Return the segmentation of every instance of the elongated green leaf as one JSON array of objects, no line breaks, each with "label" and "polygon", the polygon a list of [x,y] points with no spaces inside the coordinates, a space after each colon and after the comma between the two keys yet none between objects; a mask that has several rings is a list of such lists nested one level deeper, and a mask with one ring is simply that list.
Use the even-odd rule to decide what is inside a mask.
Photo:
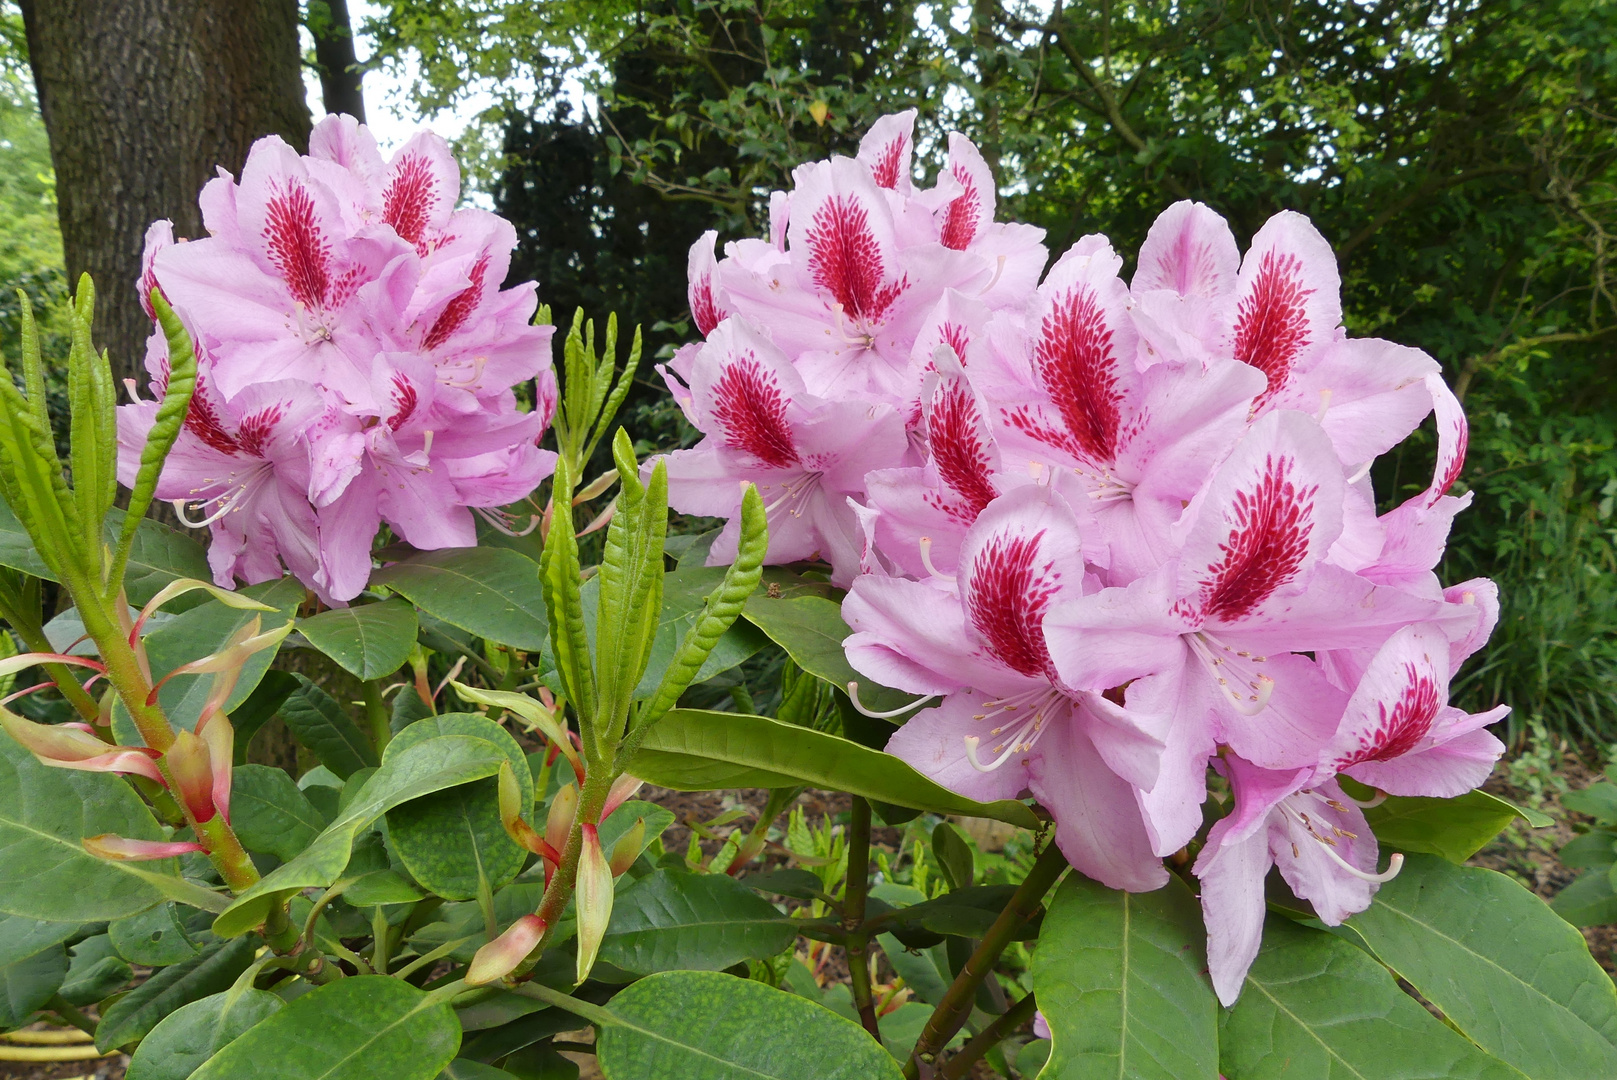
[{"label": "elongated green leaf", "polygon": [[67,952],[60,943],[53,943],[32,954],[0,967],[0,1032],[22,1027],[29,1022],[33,1013],[42,1007],[61,988],[69,967]]},{"label": "elongated green leaf", "polygon": [[1478,790],[1454,799],[1407,797],[1388,797],[1381,805],[1366,809],[1366,817],[1380,844],[1388,850],[1437,855],[1455,863],[1462,863],[1473,855],[1523,812],[1509,803]]},{"label": "elongated green leaf", "polygon": [[1391,975],[1361,950],[1331,934],[1299,926],[1281,917],[1270,917],[1265,924],[1263,946],[1248,975],[1238,1002],[1220,1018],[1220,1069],[1229,1080],[1293,1080],[1430,1080],[1473,1077],[1488,1080],[1523,1080],[1519,1071],[1489,1056],[1444,1025],[1398,988]]},{"label": "elongated green leaf", "polygon": [[720,971],[744,960],[768,958],[787,948],[795,938],[797,923],[750,889],[724,874],[694,874],[665,868],[648,875],[621,892],[614,901],[611,921],[601,947],[600,960],[638,974],[681,969]]},{"label": "elongated green leaf", "polygon": [[454,1056],[460,1041],[460,1031],[451,1008],[401,980],[379,975],[341,979],[301,996],[251,1028],[190,1075],[193,1080],[231,1080],[260,1075],[266,1062],[273,1062],[275,1080],[433,1080]]},{"label": "elongated green leaf", "polygon": [[564,691],[579,716],[581,731],[592,731],[596,698],[593,660],[586,640],[580,578],[581,572],[571,499],[575,479],[570,472],[569,458],[564,454],[558,462],[552,489],[553,517],[541,559],[540,572],[552,653]]},{"label": "elongated green leaf", "polygon": [[[154,520],[147,519],[140,522],[134,535],[125,580],[125,590],[132,605],[142,605],[164,587],[180,578],[211,579],[204,548],[194,539]],[[54,572],[39,558],[32,541],[8,505],[0,500],[0,565],[49,580],[55,580]],[[124,511],[114,507],[107,512],[104,538],[107,543],[115,543],[124,519]],[[207,602],[205,594],[177,599],[167,610],[178,611]]]},{"label": "elongated green leaf", "polygon": [[733,787],[782,788],[802,785],[827,790],[838,790],[934,813],[996,818],[1026,828],[1038,828],[1038,820],[1024,803],[1007,800],[985,804],[962,797],[932,782],[899,759],[837,736],[754,715],[674,709],[649,733],[629,769],[633,774],[661,786],[685,790],[714,790]]},{"label": "elongated green leaf", "polygon": [[207,946],[194,958],[158,971],[105,1011],[96,1031],[97,1047],[104,1051],[141,1039],[165,1017],[185,1004],[229,989],[236,979],[248,966],[262,943],[246,937],[228,942],[216,942]]},{"label": "elongated green leaf", "polygon": [[1112,890],[1073,872],[1062,883],[1044,922],[1031,973],[1039,1005],[1051,1028],[1052,1048],[1044,1080],[1126,1080],[1210,1080],[1218,1071],[1217,1000],[1205,973],[1205,935],[1195,898],[1180,879],[1171,876],[1168,886],[1154,892],[1133,894]]},{"label": "elongated green leaf", "polygon": [[[666,574],[663,580],[663,600],[657,628],[647,659],[645,671],[633,693],[634,700],[644,700],[654,694],[686,635],[702,611],[707,596],[723,583],[727,567],[697,567],[679,569]],[[692,681],[700,682],[733,668],[769,645],[768,637],[745,620],[738,620],[721,635]],[[588,638],[594,644],[599,583],[593,577],[582,586],[581,594]]]},{"label": "elongated green leaf", "polygon": [[500,748],[486,740],[460,735],[431,738],[394,756],[371,776],[359,793],[309,847],[241,895],[214,923],[214,932],[222,937],[236,937],[262,922],[271,904],[303,889],[330,886],[347,867],[357,833],[393,807],[440,790],[493,775],[506,757]]},{"label": "elongated green leaf", "polygon": [[281,705],[280,714],[299,742],[311,750],[325,767],[340,778],[346,779],[363,768],[376,766],[379,762],[373,745],[347,710],[322,689],[302,675],[296,675],[300,687]]},{"label": "elongated green leaf", "polygon": [[160,967],[180,963],[197,955],[213,939],[207,928],[213,918],[209,913],[189,908],[180,908],[176,903],[165,903],[139,914],[112,922],[108,928],[109,937],[119,956],[131,962],[153,967]]},{"label": "elongated green leaf", "polygon": [[396,672],[407,660],[416,642],[418,625],[415,609],[402,599],[332,609],[299,622],[298,630],[315,647],[362,680],[378,679]]},{"label": "elongated green leaf", "polygon": [[7,966],[47,948],[75,937],[79,932],[80,924],[76,922],[45,921],[0,913],[0,967]]},{"label": "elongated green leaf", "polygon": [[898,1080],[901,1074],[894,1059],[856,1024],[802,998],[757,982],[717,973],[681,971],[658,974],[636,982],[613,998],[598,1041],[600,1067],[610,1080],[662,1077],[692,1080]]},{"label": "elongated green leaf", "polygon": [[82,838],[110,833],[138,840],[164,840],[166,835],[127,782],[108,774],[81,772],[45,767],[7,735],[0,734],[0,911],[35,919],[82,922],[116,919],[142,911],[166,898],[146,874],[177,874],[174,859],[137,864],[103,861],[88,854],[81,845]]},{"label": "elongated green leaf", "polygon": [[628,435],[620,428],[613,447],[620,477],[619,507],[608,530],[598,574],[592,579],[598,583],[596,626],[597,714],[605,724],[626,717],[631,697],[643,675],[662,606],[663,580],[663,543],[667,522],[667,469],[659,463],[648,486],[642,487],[636,475],[637,467]]},{"label": "elongated green leaf", "polygon": [[250,764],[234,768],[231,802],[232,824],[242,844],[250,851],[260,851],[272,854],[283,862],[289,861],[305,848],[326,826],[327,822],[286,772],[278,768]]},{"label": "elongated green leaf", "polygon": [[778,598],[756,593],[748,601],[743,615],[785,650],[799,667],[845,692],[852,681],[858,681],[860,702],[873,711],[888,711],[916,701],[916,696],[881,686],[856,672],[847,661],[842,642],[853,632],[843,620],[839,602],[817,595],[783,595]]},{"label": "elongated green leaf", "polygon": [[1612,885],[1609,874],[1604,869],[1584,872],[1554,897],[1551,904],[1552,911],[1576,928],[1617,923],[1617,890]]},{"label": "elongated green leaf", "polygon": [[98,934],[80,941],[69,950],[71,959],[68,974],[59,991],[63,999],[76,1006],[87,1006],[99,1001],[131,979],[133,973],[130,965],[116,953],[108,934]]},{"label": "elongated green leaf", "polygon": [[494,548],[466,548],[425,552],[387,567],[372,576],[372,584],[388,586],[434,616],[474,635],[525,650],[536,651],[544,645],[547,635],[546,615],[540,589],[538,565],[513,550]]},{"label": "elongated green leaf", "polygon": [[[477,896],[481,880],[494,890],[503,887],[520,872],[527,853],[506,834],[499,813],[497,778],[466,784],[417,799],[389,811],[387,816],[392,849],[414,878],[432,892],[449,899],[466,900]],[[526,806],[533,806],[532,776],[520,746],[502,727],[477,714],[454,713],[425,718],[404,729],[387,747],[383,764],[429,739],[450,735],[478,737],[498,747],[512,764]]]},{"label": "elongated green leaf", "polygon": [[1617,835],[1607,829],[1595,829],[1587,833],[1576,837],[1561,848],[1558,854],[1559,861],[1569,868],[1593,868],[1606,869],[1617,862]]},{"label": "elongated green leaf", "polygon": [[248,987],[232,989],[191,1002],[165,1017],[142,1041],[131,1059],[125,1080],[186,1080],[197,1069],[245,1032],[281,1009],[285,1003],[277,995]]},{"label": "elongated green leaf", "polygon": [[1505,876],[1486,869],[1457,867],[1433,856],[1410,856],[1399,876],[1379,889],[1370,908],[1348,921],[1377,957],[1408,981],[1478,1045],[1536,1080],[1593,1080],[1617,1075],[1617,987],[1592,958],[1583,936],[1548,909],[1541,900]]}]

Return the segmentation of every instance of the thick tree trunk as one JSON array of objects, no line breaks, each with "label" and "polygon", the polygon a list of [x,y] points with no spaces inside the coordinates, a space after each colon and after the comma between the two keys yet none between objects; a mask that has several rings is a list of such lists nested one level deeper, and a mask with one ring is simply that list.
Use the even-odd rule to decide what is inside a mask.
[{"label": "thick tree trunk", "polygon": [[255,138],[277,133],[302,151],[311,127],[301,76],[297,0],[21,0],[30,58],[51,149],[69,280],[89,271],[98,287],[95,340],[110,349],[115,376],[145,381],[141,363],[149,325],[135,293],[144,234],[152,220],[170,218],[179,237],[204,235],[196,195],[218,166],[238,173]]},{"label": "thick tree trunk", "polygon": [[328,114],[347,113],[363,123],[365,119],[362,85],[362,72],[358,63],[347,0],[309,0],[307,23],[315,41],[315,56],[322,87],[323,106]]}]

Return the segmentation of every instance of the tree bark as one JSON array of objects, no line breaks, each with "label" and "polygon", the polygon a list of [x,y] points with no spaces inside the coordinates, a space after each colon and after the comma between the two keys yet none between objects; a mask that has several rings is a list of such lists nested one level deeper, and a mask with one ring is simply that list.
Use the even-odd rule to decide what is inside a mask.
[{"label": "tree bark", "polygon": [[365,119],[362,85],[363,72],[357,58],[347,0],[309,0],[307,23],[315,42],[315,58],[321,82],[323,106],[328,114],[348,114],[363,123]]},{"label": "tree bark", "polygon": [[135,291],[145,230],[154,219],[172,219],[177,237],[204,236],[197,195],[219,166],[238,174],[251,144],[262,135],[278,134],[301,151],[306,148],[311,125],[301,75],[297,0],[21,0],[30,59],[51,148],[67,272],[71,282],[88,271],[97,285],[94,339],[110,351],[115,376],[143,381],[144,343],[151,329]]}]

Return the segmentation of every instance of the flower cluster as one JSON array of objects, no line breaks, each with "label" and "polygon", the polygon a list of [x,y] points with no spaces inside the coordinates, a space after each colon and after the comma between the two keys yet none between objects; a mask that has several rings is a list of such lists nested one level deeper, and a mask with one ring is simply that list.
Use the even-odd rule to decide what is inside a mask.
[{"label": "flower cluster", "polygon": [[[456,209],[460,172],[442,138],[422,131],[385,162],[370,131],[347,116],[332,116],[317,125],[305,157],[274,136],[254,144],[239,182],[223,172],[200,195],[208,238],[175,243],[170,222],[157,222],[148,233],[141,288],[144,303],[156,287],[187,324],[198,352],[198,381],[184,428],[164,468],[157,495],[197,514],[211,529],[210,561],[218,583],[264,581],[289,570],[328,602],[348,601],[363,589],[371,572],[371,542],[384,520],[405,542],[426,549],[476,544],[472,507],[498,519],[500,507],[530,495],[554,461],[536,445],[553,412],[556,394],[549,353],[550,327],[530,325],[537,305],[534,283],[501,289],[517,239],[509,222],[479,209]],[[139,400],[120,409],[120,480],[131,484],[158,404]],[[165,338],[154,331],[145,358],[154,393],[161,399],[170,371]],[[532,411],[522,411],[512,387],[536,379]]]},{"label": "flower cluster", "polygon": [[[1448,495],[1464,461],[1466,420],[1430,356],[1385,341],[1345,336],[1334,255],[1304,216],[1275,215],[1242,254],[1227,224],[1204,205],[1181,201],[1156,220],[1130,282],[1106,237],[1084,236],[1038,280],[1046,256],[1036,229],[992,223],[993,184],[974,147],[955,134],[937,187],[910,189],[911,113],[879,121],[857,157],[805,165],[772,204],[771,239],[736,242],[716,261],[711,234],[692,249],[691,309],[707,340],[679,354],[668,381],[706,440],[669,458],[672,502],[683,511],[732,517],[737,479],[755,480],[771,503],[772,562],[821,556],[844,586],[850,663],[879,684],[940,698],[897,731],[888,749],[947,787],[982,800],[1035,796],[1057,821],[1056,841],[1076,869],[1114,888],[1157,889],[1203,827],[1210,767],[1234,794],[1196,857],[1216,991],[1231,1003],[1259,944],[1271,866],[1332,925],[1367,906],[1381,874],[1376,841],[1340,776],[1392,795],[1454,797],[1481,783],[1503,746],[1484,729],[1506,710],[1471,716],[1446,704],[1451,675],[1487,638],[1497,617],[1496,589],[1484,579],[1443,589],[1434,573],[1453,518],[1471,499]],[[1369,466],[1436,412],[1437,470],[1425,492],[1378,516]]]}]

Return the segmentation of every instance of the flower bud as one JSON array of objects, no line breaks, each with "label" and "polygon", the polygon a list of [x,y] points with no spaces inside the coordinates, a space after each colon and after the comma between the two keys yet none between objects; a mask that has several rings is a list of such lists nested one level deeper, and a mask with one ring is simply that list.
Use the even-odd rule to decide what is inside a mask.
[{"label": "flower bud", "polygon": [[583,841],[576,882],[575,899],[577,914],[577,983],[584,982],[593,966],[611,916],[614,882],[612,871],[602,850],[597,827],[591,824],[581,826]]},{"label": "flower bud", "polygon": [[83,839],[82,844],[87,853],[99,858],[118,861],[147,861],[168,858],[192,852],[201,852],[205,850],[202,845],[194,842],[171,842],[143,841],[125,838],[110,833]]},{"label": "flower bud", "polygon": [[213,795],[213,775],[208,746],[192,732],[181,729],[164,757],[174,784],[175,794],[180,798],[193,818],[199,822],[210,820],[216,811]]},{"label": "flower bud", "polygon": [[564,851],[573,824],[579,799],[579,791],[573,784],[566,784],[559,788],[551,803],[548,813],[544,839],[555,852]]},{"label": "flower bud", "polygon": [[34,723],[0,707],[0,726],[44,765],[79,770],[138,774],[161,784],[164,779],[154,760],[155,753],[147,749],[112,746],[90,733],[87,725],[70,724],[50,725]]},{"label": "flower bud", "polygon": [[640,790],[646,781],[625,773],[616,778],[610,788],[601,812],[601,819],[609,817],[616,809]]},{"label": "flower bud", "polygon": [[645,845],[645,819],[642,817],[637,819],[633,827],[620,838],[614,846],[609,861],[611,872],[614,877],[620,876],[628,870],[638,857]]},{"label": "flower bud", "polygon": [[508,835],[515,842],[529,851],[542,856],[551,863],[559,862],[559,854],[544,838],[540,837],[523,817],[523,801],[521,787],[509,762],[501,762],[499,774],[499,805],[502,823]]},{"label": "flower bud", "polygon": [[470,986],[481,986],[501,979],[517,967],[535,947],[546,930],[546,923],[535,914],[528,914],[520,918],[498,937],[480,948],[473,958],[465,976],[465,983]]},{"label": "flower bud", "polygon": [[227,714],[217,713],[210,719],[205,715],[198,723],[196,731],[207,748],[212,774],[211,792],[213,804],[228,822],[233,771],[234,743],[234,728]]}]

